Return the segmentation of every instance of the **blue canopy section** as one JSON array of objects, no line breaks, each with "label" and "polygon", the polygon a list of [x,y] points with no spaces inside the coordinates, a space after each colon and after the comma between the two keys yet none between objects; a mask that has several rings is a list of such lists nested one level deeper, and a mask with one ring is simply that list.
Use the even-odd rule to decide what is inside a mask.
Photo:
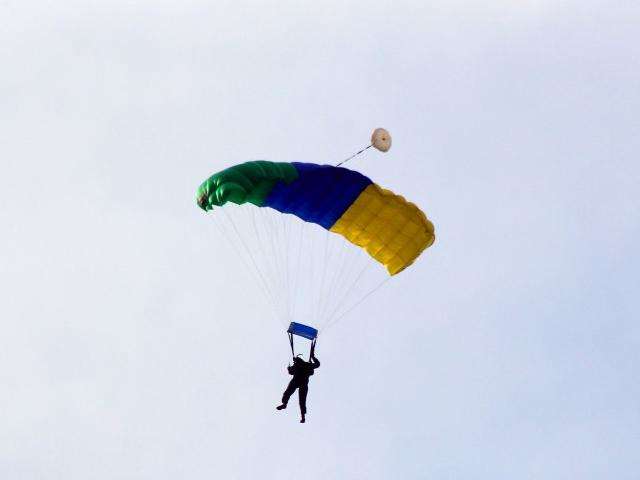
[{"label": "blue canopy section", "polygon": [[314,340],[317,336],[318,332],[315,328],[302,324],[294,322],[291,323],[287,332],[291,334],[300,336],[306,338],[310,340]]},{"label": "blue canopy section", "polygon": [[273,208],[283,213],[293,214],[305,221],[318,224],[326,229],[330,229],[366,187],[373,183],[370,179],[358,172],[344,168],[327,165],[320,165],[296,162],[291,162],[298,172],[298,178],[289,183],[277,182],[265,200],[264,206]]}]

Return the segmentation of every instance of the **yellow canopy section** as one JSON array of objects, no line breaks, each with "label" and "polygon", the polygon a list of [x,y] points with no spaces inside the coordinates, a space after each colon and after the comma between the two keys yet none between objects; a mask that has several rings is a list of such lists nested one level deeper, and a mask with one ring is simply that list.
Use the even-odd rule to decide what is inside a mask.
[{"label": "yellow canopy section", "polygon": [[407,201],[401,196],[382,188],[375,184],[370,184],[357,198],[329,230],[342,235],[351,242],[363,248],[375,259],[386,267],[390,275],[395,275],[413,263],[420,253],[433,244],[435,239],[434,226],[417,206]]}]

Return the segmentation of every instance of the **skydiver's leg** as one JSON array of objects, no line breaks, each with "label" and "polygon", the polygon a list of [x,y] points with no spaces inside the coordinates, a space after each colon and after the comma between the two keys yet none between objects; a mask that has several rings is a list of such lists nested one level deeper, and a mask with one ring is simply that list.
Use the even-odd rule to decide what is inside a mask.
[{"label": "skydiver's leg", "polygon": [[293,379],[292,379],[287,387],[284,392],[282,398],[282,405],[278,406],[277,409],[280,410],[286,408],[288,402],[292,394],[293,394],[295,390],[298,386],[294,381]]},{"label": "skydiver's leg", "polygon": [[299,386],[298,392],[299,398],[299,402],[301,414],[301,423],[305,423],[305,416],[307,411],[306,408],[306,401],[308,390],[308,384],[304,384]]}]

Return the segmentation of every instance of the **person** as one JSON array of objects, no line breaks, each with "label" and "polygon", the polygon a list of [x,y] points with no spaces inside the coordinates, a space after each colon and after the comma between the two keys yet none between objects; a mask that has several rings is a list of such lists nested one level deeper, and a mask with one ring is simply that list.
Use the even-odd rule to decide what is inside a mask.
[{"label": "person", "polygon": [[298,356],[293,358],[293,366],[289,365],[287,369],[289,373],[293,377],[284,392],[282,398],[282,404],[276,407],[277,411],[285,409],[292,394],[298,389],[299,402],[301,414],[301,418],[300,423],[305,423],[306,407],[306,399],[308,391],[308,385],[309,377],[314,374],[314,370],[321,366],[312,349],[312,351],[309,363]]}]

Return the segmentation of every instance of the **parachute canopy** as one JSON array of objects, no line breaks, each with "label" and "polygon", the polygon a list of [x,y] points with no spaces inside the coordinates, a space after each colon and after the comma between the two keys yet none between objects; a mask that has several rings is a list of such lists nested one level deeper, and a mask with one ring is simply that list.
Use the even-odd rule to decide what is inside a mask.
[{"label": "parachute canopy", "polygon": [[394,275],[413,263],[423,250],[432,245],[435,239],[433,225],[416,205],[407,201],[401,196],[382,188],[360,173],[346,168],[306,163],[281,163],[266,161],[250,161],[226,169],[213,175],[200,186],[197,193],[197,203],[206,212],[231,201],[236,204],[251,203],[259,207],[269,207],[283,213],[292,214],[307,222],[318,224],[328,231],[342,235],[350,242],[365,249],[371,257],[386,267],[390,275]]}]

